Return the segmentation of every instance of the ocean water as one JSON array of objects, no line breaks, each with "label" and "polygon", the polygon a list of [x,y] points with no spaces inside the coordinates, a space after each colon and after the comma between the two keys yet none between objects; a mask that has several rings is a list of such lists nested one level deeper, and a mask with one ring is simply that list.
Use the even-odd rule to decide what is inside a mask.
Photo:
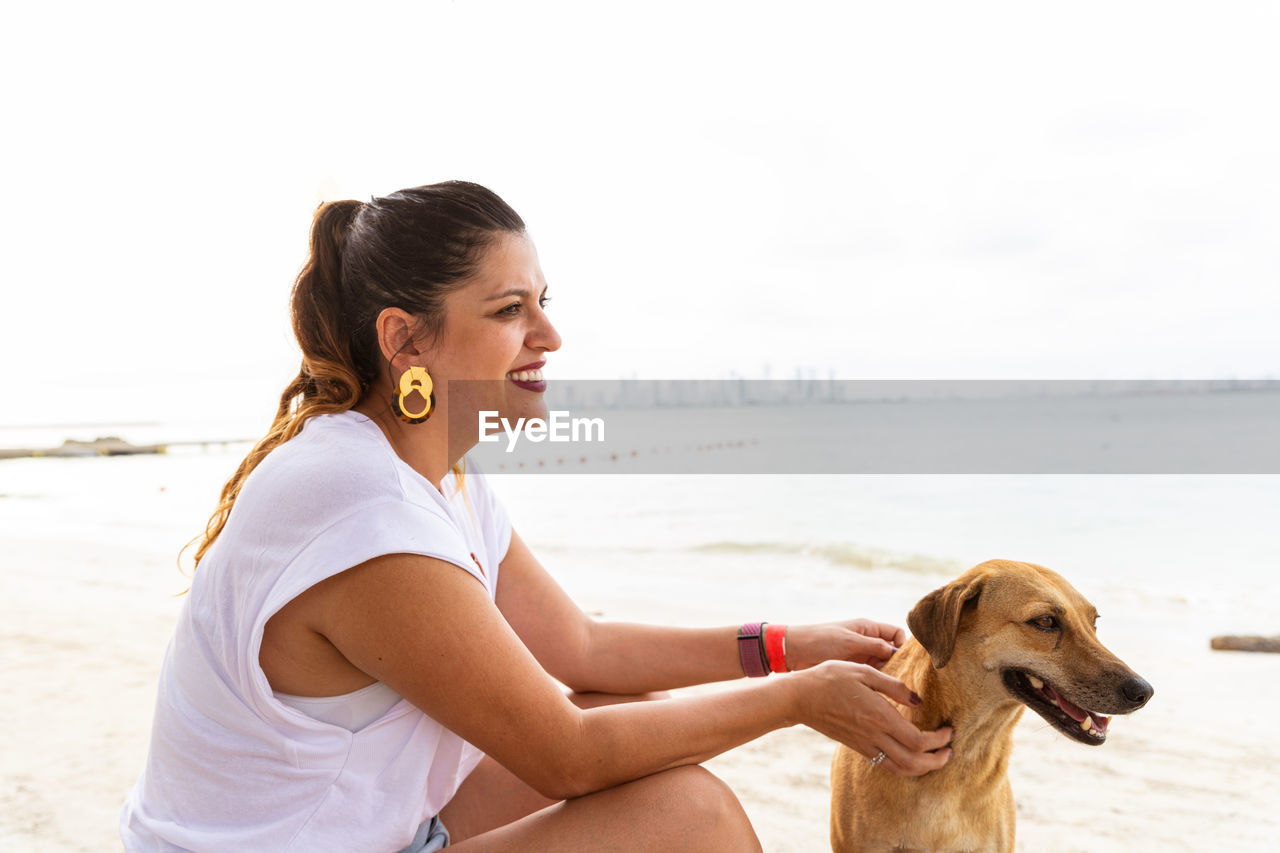
[{"label": "ocean water", "polygon": [[726,578],[750,577],[757,589],[745,591],[729,584],[733,598],[788,602],[807,611],[827,601],[821,583],[840,577],[855,594],[884,589],[903,590],[908,600],[893,598],[899,608],[983,559],[1004,558],[1040,563],[1058,571],[1088,595],[1109,596],[1140,612],[1145,604],[1194,610],[1203,623],[1230,632],[1280,632],[1280,539],[1274,522],[1280,515],[1280,477],[1132,476],[1079,476],[543,477],[494,478],[523,538],[562,555],[589,551],[603,572],[613,559],[640,566],[639,572],[682,577],[691,585],[710,576],[708,597],[726,597]]},{"label": "ocean water", "polygon": [[[744,619],[773,606],[801,618],[872,616],[899,623],[917,598],[978,562],[997,557],[1039,563],[1059,571],[1099,606],[1135,626],[1160,613],[1162,633],[1189,619],[1201,633],[1280,633],[1280,474],[956,473],[713,473],[779,469],[778,462],[804,454],[819,461],[842,439],[910,457],[913,449],[936,447],[935,423],[951,425],[942,438],[970,436],[969,444],[989,443],[967,462],[977,472],[1009,456],[984,424],[1021,421],[1029,427],[1004,442],[1020,441],[1034,471],[1036,446],[1078,438],[1084,470],[1111,470],[1114,453],[1160,435],[1161,446],[1145,468],[1178,471],[1185,453],[1232,468],[1238,459],[1270,459],[1280,413],[1280,391],[1270,385],[1240,393],[1175,393],[975,399],[928,399],[827,405],[654,410],[605,414],[623,427],[606,454],[588,447],[529,447],[527,474],[483,461],[520,534],[568,589],[593,611],[635,619],[657,611],[706,622]],[[176,553],[203,529],[219,490],[268,420],[241,417],[201,421],[53,427],[0,427],[0,446],[52,447],[64,440],[116,435],[136,444],[171,443],[169,452],[152,456],[0,459],[0,542],[39,541],[92,553],[105,547],[137,552],[136,569],[93,579],[97,561],[71,561],[88,580],[134,591],[166,595],[186,587]],[[887,457],[865,454],[850,465],[860,471]],[[1040,451],[1050,463],[1058,451]]]},{"label": "ocean water", "polygon": [[[1120,607],[1139,622],[1148,609],[1193,618],[1198,633],[1280,633],[1280,476],[958,475],[811,476],[621,475],[490,475],[518,530],[542,561],[589,608],[640,619],[650,609],[683,613],[700,621],[746,617],[775,607],[805,618],[872,616],[899,623],[915,599],[986,558],[1007,558],[1040,563],[1061,572],[1104,611]],[[248,448],[247,444],[182,447],[161,455],[0,460],[0,552],[6,541],[47,541],[90,554],[100,548],[131,549],[149,557],[100,582],[145,594],[169,595],[187,585],[177,565],[177,551],[203,528],[221,487]],[[96,563],[88,559],[72,571],[93,575]]]}]

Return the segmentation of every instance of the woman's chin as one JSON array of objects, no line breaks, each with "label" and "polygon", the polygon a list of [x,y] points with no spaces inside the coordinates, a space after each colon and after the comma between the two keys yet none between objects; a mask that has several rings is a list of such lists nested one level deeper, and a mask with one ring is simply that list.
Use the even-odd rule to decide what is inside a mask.
[{"label": "woman's chin", "polygon": [[526,424],[531,420],[536,418],[546,421],[549,415],[548,407],[542,394],[527,395],[530,399],[517,401],[507,407],[512,413],[501,415],[513,424],[517,423],[520,418],[524,419]]}]

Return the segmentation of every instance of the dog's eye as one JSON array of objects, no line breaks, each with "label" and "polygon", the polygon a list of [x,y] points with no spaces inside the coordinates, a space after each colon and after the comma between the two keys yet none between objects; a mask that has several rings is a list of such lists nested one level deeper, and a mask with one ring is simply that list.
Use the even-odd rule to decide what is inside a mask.
[{"label": "dog's eye", "polygon": [[1055,630],[1059,627],[1059,623],[1056,617],[1049,615],[1044,615],[1029,621],[1029,624],[1042,630],[1050,631]]}]

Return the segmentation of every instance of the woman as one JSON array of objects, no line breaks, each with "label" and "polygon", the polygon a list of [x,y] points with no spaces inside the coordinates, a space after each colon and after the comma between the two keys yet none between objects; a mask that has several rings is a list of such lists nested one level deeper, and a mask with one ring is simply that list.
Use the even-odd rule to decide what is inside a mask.
[{"label": "woman", "polygon": [[[771,730],[803,722],[877,761],[886,772],[917,776],[947,762],[949,730],[918,732],[885,701],[918,702],[905,686],[877,670],[905,638],[901,629],[861,620],[839,625],[686,629],[594,622],[568,599],[515,532],[482,475],[463,460],[478,436],[447,427],[493,409],[509,420],[545,414],[540,369],[561,341],[544,312],[547,287],[522,221],[501,199],[477,184],[449,181],[376,199],[325,204],[315,216],[310,259],[293,288],[293,324],[304,356],[300,373],[283,393],[275,423],[228,482],[196,556],[198,571],[163,666],[148,763],[122,814],[121,833],[128,849],[433,851],[448,843],[460,851],[592,849],[734,851],[759,850],[754,831],[731,791],[697,764]],[[722,693],[674,699],[654,694],[678,687],[767,673],[768,668],[798,672]]]}]

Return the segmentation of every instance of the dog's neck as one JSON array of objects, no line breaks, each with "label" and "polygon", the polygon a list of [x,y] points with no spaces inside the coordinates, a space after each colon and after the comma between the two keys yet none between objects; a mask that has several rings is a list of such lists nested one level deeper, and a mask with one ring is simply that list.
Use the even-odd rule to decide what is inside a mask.
[{"label": "dog's neck", "polygon": [[895,656],[891,673],[902,680],[923,698],[920,707],[901,709],[906,717],[924,732],[950,725],[954,730],[952,741],[953,757],[944,770],[973,774],[977,768],[980,776],[989,772],[995,778],[1003,778],[1007,765],[1013,731],[1026,706],[1002,690],[995,694],[996,699],[984,698],[960,687],[966,682],[973,683],[973,673],[962,673],[952,664],[939,669],[934,666],[927,652],[915,641],[909,641]]}]

